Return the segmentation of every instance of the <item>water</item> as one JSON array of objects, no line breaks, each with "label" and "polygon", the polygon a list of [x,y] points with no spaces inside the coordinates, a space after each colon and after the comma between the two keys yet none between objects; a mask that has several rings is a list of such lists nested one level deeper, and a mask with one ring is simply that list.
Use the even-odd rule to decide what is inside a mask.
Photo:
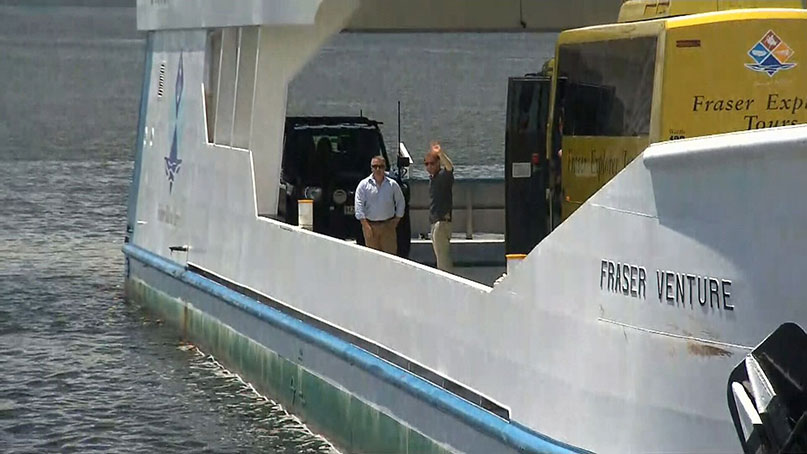
[{"label": "water", "polygon": [[[434,33],[430,34],[343,34],[338,36],[309,63],[290,86],[288,114],[326,114],[355,115],[360,112],[383,123],[387,150],[394,150],[397,136],[397,101],[401,102],[401,139],[419,164],[431,140],[439,140],[457,165],[457,178],[503,177],[506,93],[508,77],[539,71],[546,60],[552,56],[556,34],[467,34]],[[414,167],[414,177],[425,177],[425,172],[420,165]]]},{"label": "water", "polygon": [[0,371],[0,452],[181,452],[191,449],[195,452],[329,452],[328,441],[308,433],[279,407],[261,397],[205,355],[180,343],[174,332],[122,300],[121,226],[125,215],[125,195],[132,164],[126,160],[100,162],[88,161],[27,160],[5,162],[0,177],[0,206],[4,207],[0,223]]},{"label": "water", "polygon": [[[200,351],[182,343],[170,328],[123,301],[121,245],[142,72],[144,41],[135,29],[133,8],[48,7],[0,7],[0,322],[0,453],[77,452],[220,452],[319,453],[333,450],[329,444]],[[388,145],[395,143],[395,101],[403,101],[402,137],[416,153],[432,138],[441,139],[466,176],[494,176],[501,171],[506,77],[536,70],[552,48],[553,35],[350,35],[339,36],[312,62],[290,88],[290,114],[366,114],[384,122]]]}]

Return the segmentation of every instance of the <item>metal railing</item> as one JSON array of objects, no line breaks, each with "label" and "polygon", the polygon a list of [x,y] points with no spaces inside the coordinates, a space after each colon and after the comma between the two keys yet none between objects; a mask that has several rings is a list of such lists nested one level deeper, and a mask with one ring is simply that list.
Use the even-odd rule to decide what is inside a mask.
[{"label": "metal railing", "polygon": [[[452,228],[454,233],[464,233],[467,239],[471,239],[481,233],[505,234],[505,184],[503,179],[457,179],[454,184],[453,191],[453,197]],[[411,190],[410,207],[411,229],[413,238],[425,238],[430,233],[429,212],[429,180],[409,180]]]}]

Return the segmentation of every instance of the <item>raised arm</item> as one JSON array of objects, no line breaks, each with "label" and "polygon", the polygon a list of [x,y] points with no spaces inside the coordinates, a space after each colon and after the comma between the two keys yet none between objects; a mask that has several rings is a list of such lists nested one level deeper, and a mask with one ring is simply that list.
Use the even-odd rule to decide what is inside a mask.
[{"label": "raised arm", "polygon": [[446,153],[442,149],[438,142],[432,142],[431,148],[437,155],[441,163],[442,167],[448,171],[452,173],[454,168],[453,163]]}]

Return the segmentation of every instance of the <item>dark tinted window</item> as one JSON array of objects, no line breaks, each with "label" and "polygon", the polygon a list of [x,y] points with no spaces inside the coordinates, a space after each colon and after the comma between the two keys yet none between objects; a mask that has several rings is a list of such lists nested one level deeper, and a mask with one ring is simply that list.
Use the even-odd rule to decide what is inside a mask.
[{"label": "dark tinted window", "polygon": [[558,68],[560,76],[567,79],[561,114],[564,135],[613,136],[637,136],[649,134],[657,37],[642,37],[590,43],[570,44],[559,47]]},{"label": "dark tinted window", "polygon": [[359,127],[351,128],[321,128],[304,127],[297,129],[293,129],[287,133],[283,162],[283,171],[289,181],[295,175],[307,184],[321,184],[327,175],[348,176],[355,178],[362,178],[370,174],[370,162],[373,156],[384,154],[381,147],[380,135],[376,129]]}]

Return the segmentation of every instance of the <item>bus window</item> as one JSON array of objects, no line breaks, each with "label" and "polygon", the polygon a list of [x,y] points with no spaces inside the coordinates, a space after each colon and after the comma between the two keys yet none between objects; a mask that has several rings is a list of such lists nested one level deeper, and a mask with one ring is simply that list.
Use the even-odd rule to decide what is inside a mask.
[{"label": "bus window", "polygon": [[[561,219],[565,219],[634,158],[648,145],[654,82],[657,38],[652,36],[560,45],[558,52],[558,72],[559,80],[556,93],[560,94],[560,81],[564,82],[556,121],[561,125],[561,149],[560,190],[555,189],[554,193],[561,205]],[[557,222],[553,214],[553,225]]]},{"label": "bus window", "polygon": [[566,92],[562,104],[564,108],[563,135],[596,136],[640,136],[649,134],[657,38],[653,36],[563,45],[559,48],[558,61],[559,76],[567,78]]}]

